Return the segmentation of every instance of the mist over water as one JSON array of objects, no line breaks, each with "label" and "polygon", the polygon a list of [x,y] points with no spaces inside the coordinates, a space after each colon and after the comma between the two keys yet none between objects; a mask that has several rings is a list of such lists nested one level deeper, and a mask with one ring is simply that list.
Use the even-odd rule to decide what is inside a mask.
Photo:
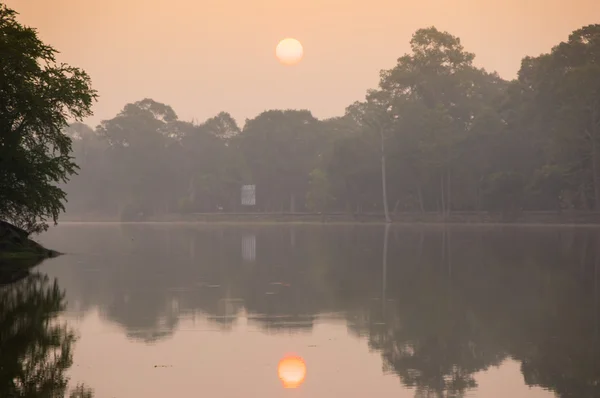
[{"label": "mist over water", "polygon": [[159,397],[197,391],[213,396],[281,396],[283,389],[276,366],[289,353],[301,357],[306,363],[306,379],[295,391],[301,396],[321,397],[332,396],[427,396],[595,396],[598,392],[598,299],[599,232],[592,228],[335,226],[329,225],[232,226],[159,224],[67,224],[51,230],[42,241],[68,254],[48,261],[38,270],[65,290],[66,309],[60,315],[80,338],[74,345],[74,364],[68,374],[92,388],[98,396]]}]

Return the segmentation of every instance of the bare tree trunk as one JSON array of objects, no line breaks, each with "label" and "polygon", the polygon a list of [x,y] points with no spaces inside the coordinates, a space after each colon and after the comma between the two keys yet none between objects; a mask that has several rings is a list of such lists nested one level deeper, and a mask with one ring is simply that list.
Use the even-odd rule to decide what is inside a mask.
[{"label": "bare tree trunk", "polygon": [[384,147],[384,135],[382,130],[380,128],[381,144],[381,165],[382,185],[383,203],[385,219],[386,223],[391,223],[391,219],[389,213],[388,206],[387,193],[386,170],[386,163]]}]

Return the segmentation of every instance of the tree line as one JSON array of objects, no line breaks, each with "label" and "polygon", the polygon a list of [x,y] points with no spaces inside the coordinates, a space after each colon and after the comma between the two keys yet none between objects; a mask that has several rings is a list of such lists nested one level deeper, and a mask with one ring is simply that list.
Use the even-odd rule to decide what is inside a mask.
[{"label": "tree line", "polygon": [[241,185],[256,184],[256,204],[252,211],[276,212],[315,211],[382,212],[389,201],[389,212],[404,211],[449,213],[453,211],[494,211],[512,213],[524,210],[600,210],[600,63],[600,25],[590,25],[577,30],[546,54],[524,58],[516,80],[508,81],[473,64],[475,56],[463,48],[459,38],[433,27],[417,30],[410,41],[411,52],[400,57],[393,68],[381,71],[379,87],[368,91],[365,99],[349,105],[344,115],[319,121],[307,110],[268,110],[245,122],[243,128],[225,111],[199,124],[180,120],[170,106],[148,99],[126,105],[118,115],[103,122],[94,130],[80,123],[71,125],[67,131],[74,143],[74,152],[81,171],[67,187],[71,211],[126,216],[175,212],[245,211],[240,202]]},{"label": "tree line", "polygon": [[[455,211],[484,211],[513,215],[525,210],[600,211],[600,24],[581,27],[544,55],[523,58],[517,78],[509,81],[474,65],[475,55],[464,49],[459,38],[433,27],[417,30],[410,41],[411,51],[397,59],[397,65],[380,73],[379,87],[368,91],[364,99],[348,106],[342,116],[319,120],[307,110],[268,110],[240,125],[225,111],[201,123],[182,121],[170,106],[147,98],[125,106],[119,114],[94,129],[80,122],[89,115],[97,95],[86,72],[55,61],[56,50],[40,41],[35,30],[17,23],[15,11],[0,5],[0,70],[0,218],[34,233],[46,229],[48,220],[56,221],[67,199],[70,213],[116,216],[129,220],[168,213],[257,211],[262,212],[385,212],[387,220],[395,212],[437,212],[445,216]],[[256,205],[250,208],[241,206],[241,185],[256,185]]]}]

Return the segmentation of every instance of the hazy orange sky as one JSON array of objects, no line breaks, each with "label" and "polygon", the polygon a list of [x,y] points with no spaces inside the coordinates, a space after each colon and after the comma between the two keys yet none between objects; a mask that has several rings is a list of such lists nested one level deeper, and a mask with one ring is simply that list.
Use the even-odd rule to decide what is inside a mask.
[{"label": "hazy orange sky", "polygon": [[[409,50],[409,40],[416,29],[433,25],[460,37],[466,49],[477,54],[476,63],[507,78],[515,77],[523,56],[540,54],[566,38],[571,31],[584,25],[600,22],[600,0],[426,0],[414,1],[392,0],[42,0],[7,0],[5,4],[21,13],[20,22],[37,28],[43,40],[61,51],[60,60],[83,68],[90,74],[101,98],[94,108],[95,116],[86,121],[92,125],[119,112],[126,103],[149,97],[172,106],[182,119],[202,121],[224,110],[230,112],[240,123],[269,108],[308,108],[320,119],[341,114],[349,103],[364,98],[366,89],[377,86],[379,70],[393,66],[397,58]],[[281,66],[273,55],[279,39],[294,36],[304,44],[305,59],[294,67]]]}]

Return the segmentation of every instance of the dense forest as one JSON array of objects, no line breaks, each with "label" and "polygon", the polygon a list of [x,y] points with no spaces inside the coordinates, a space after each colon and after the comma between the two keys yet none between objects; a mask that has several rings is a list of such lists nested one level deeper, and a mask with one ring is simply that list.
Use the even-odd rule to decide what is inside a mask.
[{"label": "dense forest", "polygon": [[[524,58],[516,79],[509,81],[474,65],[475,55],[463,48],[459,38],[433,27],[417,30],[410,41],[411,51],[400,57],[391,69],[381,70],[378,88],[368,90],[364,99],[350,104],[342,116],[319,120],[308,110],[268,110],[241,124],[225,111],[199,124],[179,119],[173,107],[148,98],[126,105],[114,118],[102,121],[95,129],[82,123],[91,112],[96,93],[86,72],[55,61],[56,50],[40,41],[35,30],[18,24],[13,10],[1,7],[3,80],[0,84],[0,127],[9,134],[0,134],[0,218],[31,232],[40,232],[65,209],[72,215],[131,220],[173,213],[258,212],[385,213],[387,219],[396,212],[435,213],[444,216],[461,211],[495,213],[511,217],[527,210],[600,212],[600,23],[580,28],[545,54]],[[243,207],[241,200],[242,185],[256,185],[256,205]]]},{"label": "dense forest", "polygon": [[[379,87],[368,91],[364,100],[348,106],[343,116],[318,121],[308,110],[268,110],[245,122],[243,128],[225,111],[200,124],[179,120],[173,108],[148,98],[125,106],[116,117],[102,122],[95,130],[78,122],[68,128],[80,173],[68,184],[68,211],[80,214],[121,215],[227,211],[302,212],[383,212],[382,188],[384,184],[390,212],[404,211],[449,213],[453,211],[490,211],[508,213],[524,210],[600,210],[600,62],[600,25],[590,25],[577,30],[546,54],[524,58],[517,78],[510,82],[473,65],[475,55],[464,49],[457,37],[432,27],[418,30],[411,39],[411,52],[400,57],[393,68],[381,71]],[[241,207],[240,190],[243,184],[256,184],[256,206]]]}]

